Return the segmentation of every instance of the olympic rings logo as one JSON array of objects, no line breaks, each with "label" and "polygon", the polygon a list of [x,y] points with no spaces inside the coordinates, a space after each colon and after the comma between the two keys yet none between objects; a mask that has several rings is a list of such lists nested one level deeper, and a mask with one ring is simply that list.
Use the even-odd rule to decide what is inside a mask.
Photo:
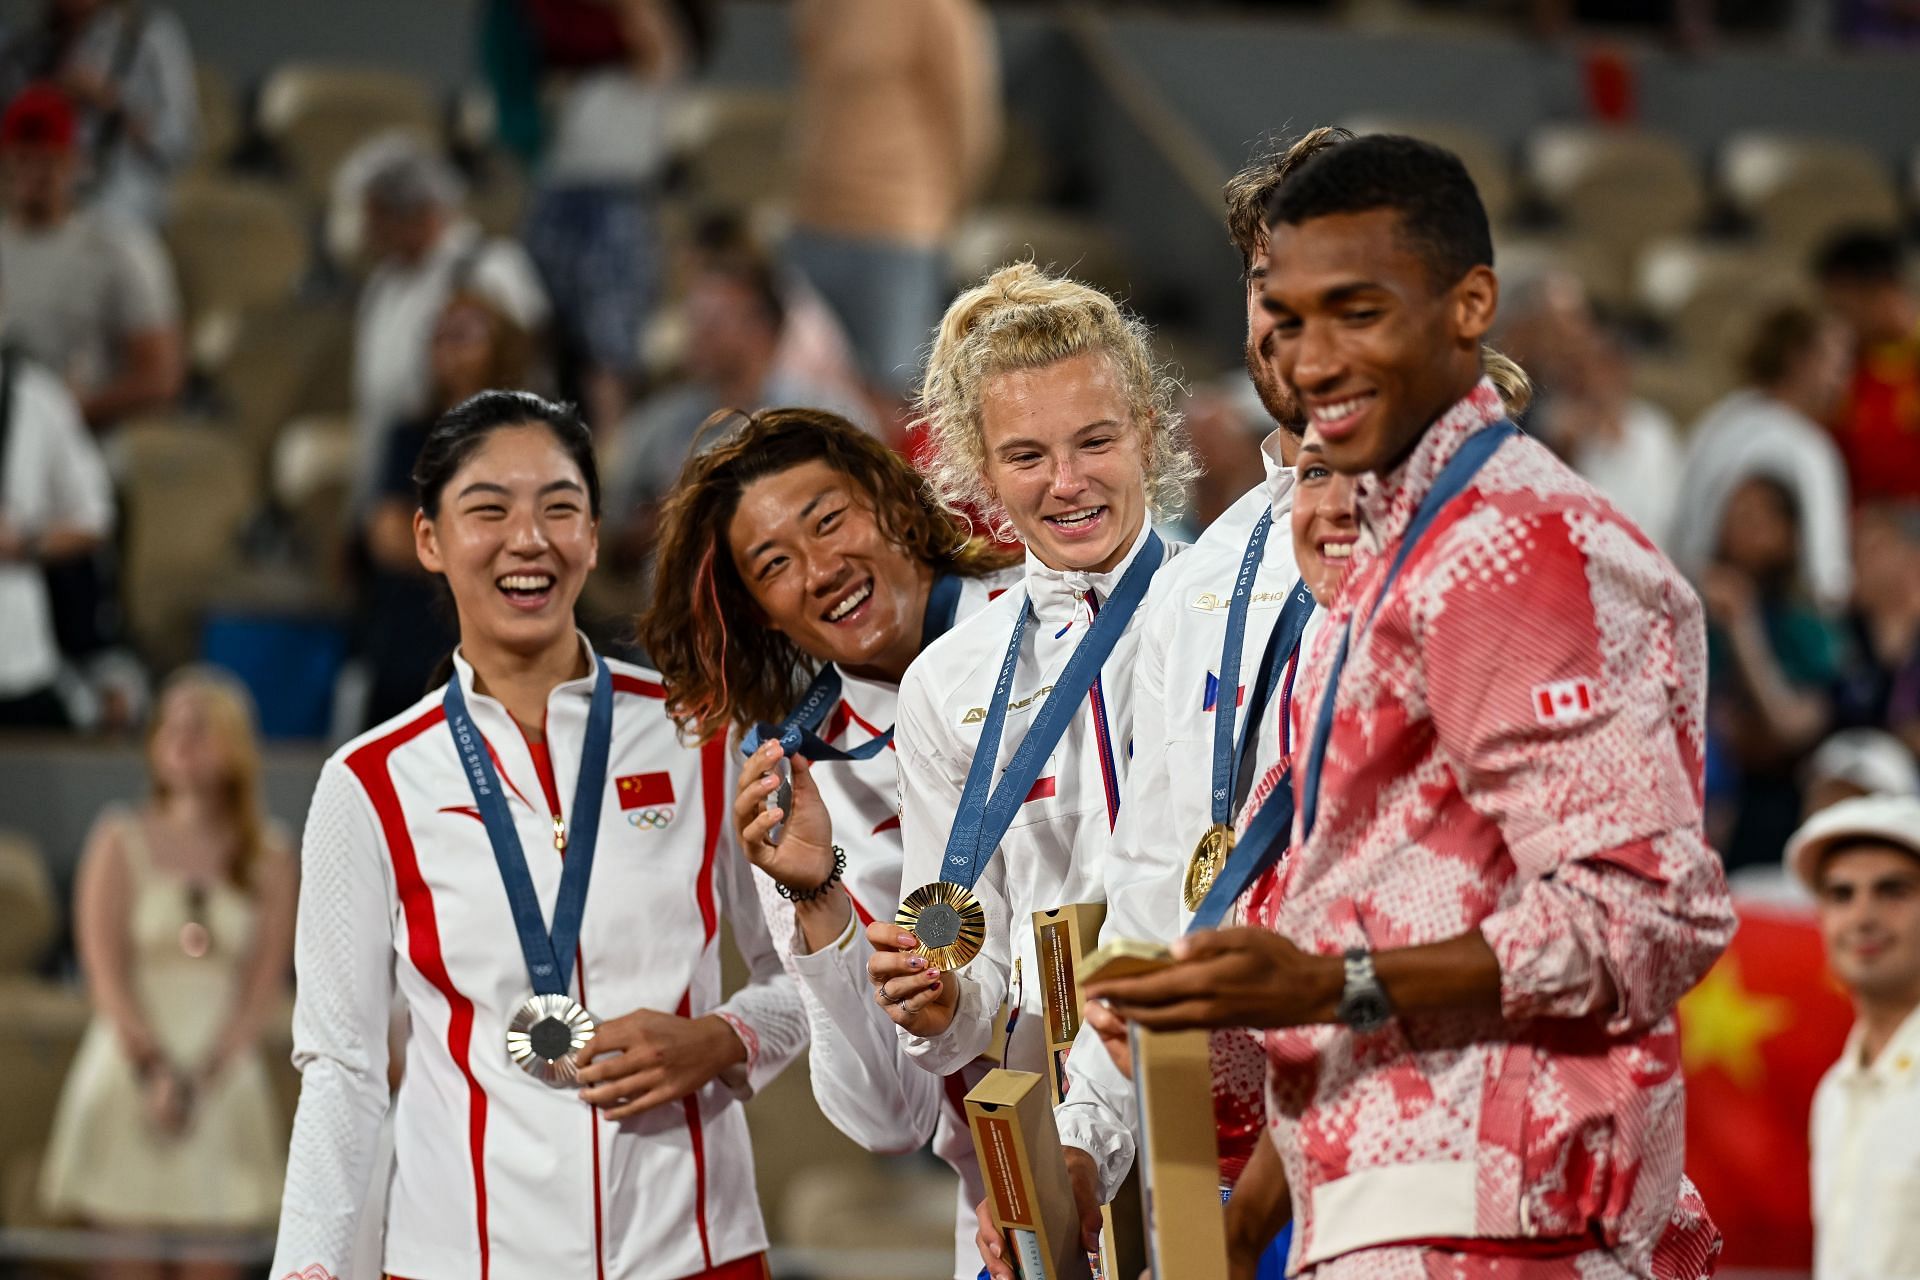
[{"label": "olympic rings logo", "polygon": [[671,808],[650,808],[630,811],[626,815],[629,824],[639,829],[662,829],[669,825],[675,816],[675,810]]}]

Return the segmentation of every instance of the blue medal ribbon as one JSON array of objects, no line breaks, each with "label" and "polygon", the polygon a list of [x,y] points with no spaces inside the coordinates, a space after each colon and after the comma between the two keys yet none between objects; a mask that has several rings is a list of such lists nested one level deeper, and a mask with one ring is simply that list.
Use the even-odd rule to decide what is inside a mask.
[{"label": "blue medal ribbon", "polygon": [[545,924],[523,849],[481,731],[471,720],[457,674],[449,681],[443,700],[444,714],[501,875],[535,995],[568,995],[590,877],[608,768],[612,723],[612,679],[604,660],[594,657],[596,672],[573,805],[567,819],[570,834],[550,932]]},{"label": "blue medal ribbon", "polygon": [[[1290,659],[1297,650],[1316,602],[1303,580],[1296,581],[1266,643],[1236,751],[1234,740],[1240,661],[1253,587],[1272,523],[1272,512],[1263,512],[1248,540],[1230,602],[1214,704],[1213,766],[1210,799],[1213,823],[1229,824],[1251,788],[1261,721]],[[1286,846],[1284,838],[1275,842],[1268,833],[1270,826],[1290,826],[1292,809],[1290,785],[1278,785],[1229,853],[1226,863],[1194,913],[1187,930],[1215,927],[1243,892],[1276,861]]]},{"label": "blue medal ribbon", "polygon": [[[1511,421],[1503,419],[1470,435],[1444,467],[1415,512],[1362,625],[1368,627],[1410,555],[1445,506],[1467,488],[1482,467],[1505,442],[1521,432]],[[1328,676],[1309,749],[1303,786],[1302,845],[1309,839],[1317,820],[1319,784],[1331,730],[1339,685],[1352,640],[1353,620],[1350,616]]]},{"label": "blue medal ribbon", "polygon": [[1030,599],[1023,598],[947,842],[942,879],[970,890],[988,863],[1044,765],[1143,599],[1165,555],[1158,533],[1151,533],[1060,673],[996,787],[992,782],[1023,636],[1032,610]]},{"label": "blue medal ribbon", "polygon": [[[893,737],[893,727],[854,748],[837,748],[817,736],[831,709],[838,703],[843,687],[842,675],[831,661],[821,666],[793,711],[777,726],[761,722],[750,727],[740,740],[741,755],[749,756],[768,740],[778,739],[786,756],[803,755],[810,761],[865,761],[886,748]],[[955,574],[940,574],[933,581],[924,610],[920,645],[923,649],[951,629],[956,616],[964,581]]]}]

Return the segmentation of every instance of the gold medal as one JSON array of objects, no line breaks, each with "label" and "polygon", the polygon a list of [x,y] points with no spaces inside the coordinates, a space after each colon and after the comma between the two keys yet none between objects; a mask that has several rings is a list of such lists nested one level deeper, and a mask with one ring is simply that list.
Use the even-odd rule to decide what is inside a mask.
[{"label": "gold medal", "polygon": [[980,953],[986,937],[986,917],[983,907],[967,888],[947,881],[938,881],[915,890],[901,903],[895,918],[896,925],[913,933],[920,943],[914,954],[922,955],[934,966],[950,971],[964,966]]},{"label": "gold medal", "polygon": [[1204,833],[1190,858],[1183,881],[1183,901],[1188,911],[1197,911],[1209,890],[1225,867],[1235,841],[1232,829],[1224,823],[1216,823]]}]

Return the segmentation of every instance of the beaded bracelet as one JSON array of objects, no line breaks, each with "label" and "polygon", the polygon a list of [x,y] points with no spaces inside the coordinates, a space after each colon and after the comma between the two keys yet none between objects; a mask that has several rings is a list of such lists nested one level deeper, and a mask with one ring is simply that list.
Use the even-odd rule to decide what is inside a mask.
[{"label": "beaded bracelet", "polygon": [[775,888],[779,896],[797,904],[812,902],[824,896],[830,888],[842,879],[846,865],[844,850],[839,845],[833,846],[834,864],[831,873],[820,885],[809,891],[795,891],[785,884],[776,882]]}]

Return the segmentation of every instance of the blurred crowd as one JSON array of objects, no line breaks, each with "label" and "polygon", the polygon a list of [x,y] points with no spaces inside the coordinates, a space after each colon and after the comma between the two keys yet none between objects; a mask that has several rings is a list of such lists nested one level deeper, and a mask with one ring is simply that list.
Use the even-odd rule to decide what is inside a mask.
[{"label": "blurred crowd", "polygon": [[[482,5],[483,122],[363,131],[316,162],[253,125],[212,140],[232,104],[215,101],[181,24],[164,7],[113,0],[42,0],[0,46],[0,730],[128,732],[150,723],[151,799],[101,818],[81,872],[75,930],[98,1015],[59,1117],[48,1203],[94,1219],[179,1183],[193,1152],[173,1142],[128,1158],[114,1126],[171,1134],[204,1124],[258,1182],[285,1148],[257,1077],[259,1028],[282,981],[290,906],[284,840],[260,819],[246,687],[200,668],[159,679],[214,646],[151,641],[130,605],[143,589],[207,604],[228,561],[162,560],[150,576],[127,531],[134,515],[166,546],[165,464],[209,442],[155,422],[210,407],[242,416],[271,325],[208,304],[214,272],[183,232],[187,208],[246,212],[305,184],[294,277],[315,308],[348,317],[329,422],[247,450],[194,505],[235,509],[220,534],[348,614],[343,661],[322,666],[312,733],[344,736],[412,704],[453,642],[452,621],[415,556],[413,462],[431,420],[484,387],[527,386],[578,401],[595,430],[609,486],[591,623],[614,642],[651,562],[658,505],[718,409],[827,408],[908,451],[918,366],[953,284],[948,243],[994,173],[1004,128],[993,30],[979,0],[795,0],[786,205],[776,223],[751,206],[716,211],[689,200],[678,131],[717,35],[709,0],[493,0]],[[1794,297],[1713,316],[1739,352],[1740,385],[1688,421],[1640,392],[1644,334],[1576,270],[1550,259],[1503,266],[1500,347],[1529,371],[1537,391],[1523,423],[1602,489],[1696,584],[1710,619],[1709,834],[1738,882],[1783,884],[1781,852],[1805,816],[1847,795],[1920,794],[1920,300],[1907,227],[1838,227],[1805,257]],[[1184,413],[1205,469],[1183,524],[1190,537],[1258,479],[1265,417],[1240,369],[1195,367]],[[1860,38],[1914,38],[1920,12],[1864,2],[1823,7],[1821,20]],[[209,1190],[207,1227],[270,1221],[274,1206]],[[207,953],[223,959],[218,1000],[169,974]],[[246,275],[267,237],[248,231],[221,247]],[[1645,5],[1652,24],[1699,22],[1698,5]],[[1528,10],[1546,27],[1585,16],[1564,1]],[[310,523],[325,530],[317,557],[288,557]],[[260,918],[270,945],[234,948]],[[142,956],[140,985],[114,979]],[[285,691],[250,678],[255,699]]]}]

